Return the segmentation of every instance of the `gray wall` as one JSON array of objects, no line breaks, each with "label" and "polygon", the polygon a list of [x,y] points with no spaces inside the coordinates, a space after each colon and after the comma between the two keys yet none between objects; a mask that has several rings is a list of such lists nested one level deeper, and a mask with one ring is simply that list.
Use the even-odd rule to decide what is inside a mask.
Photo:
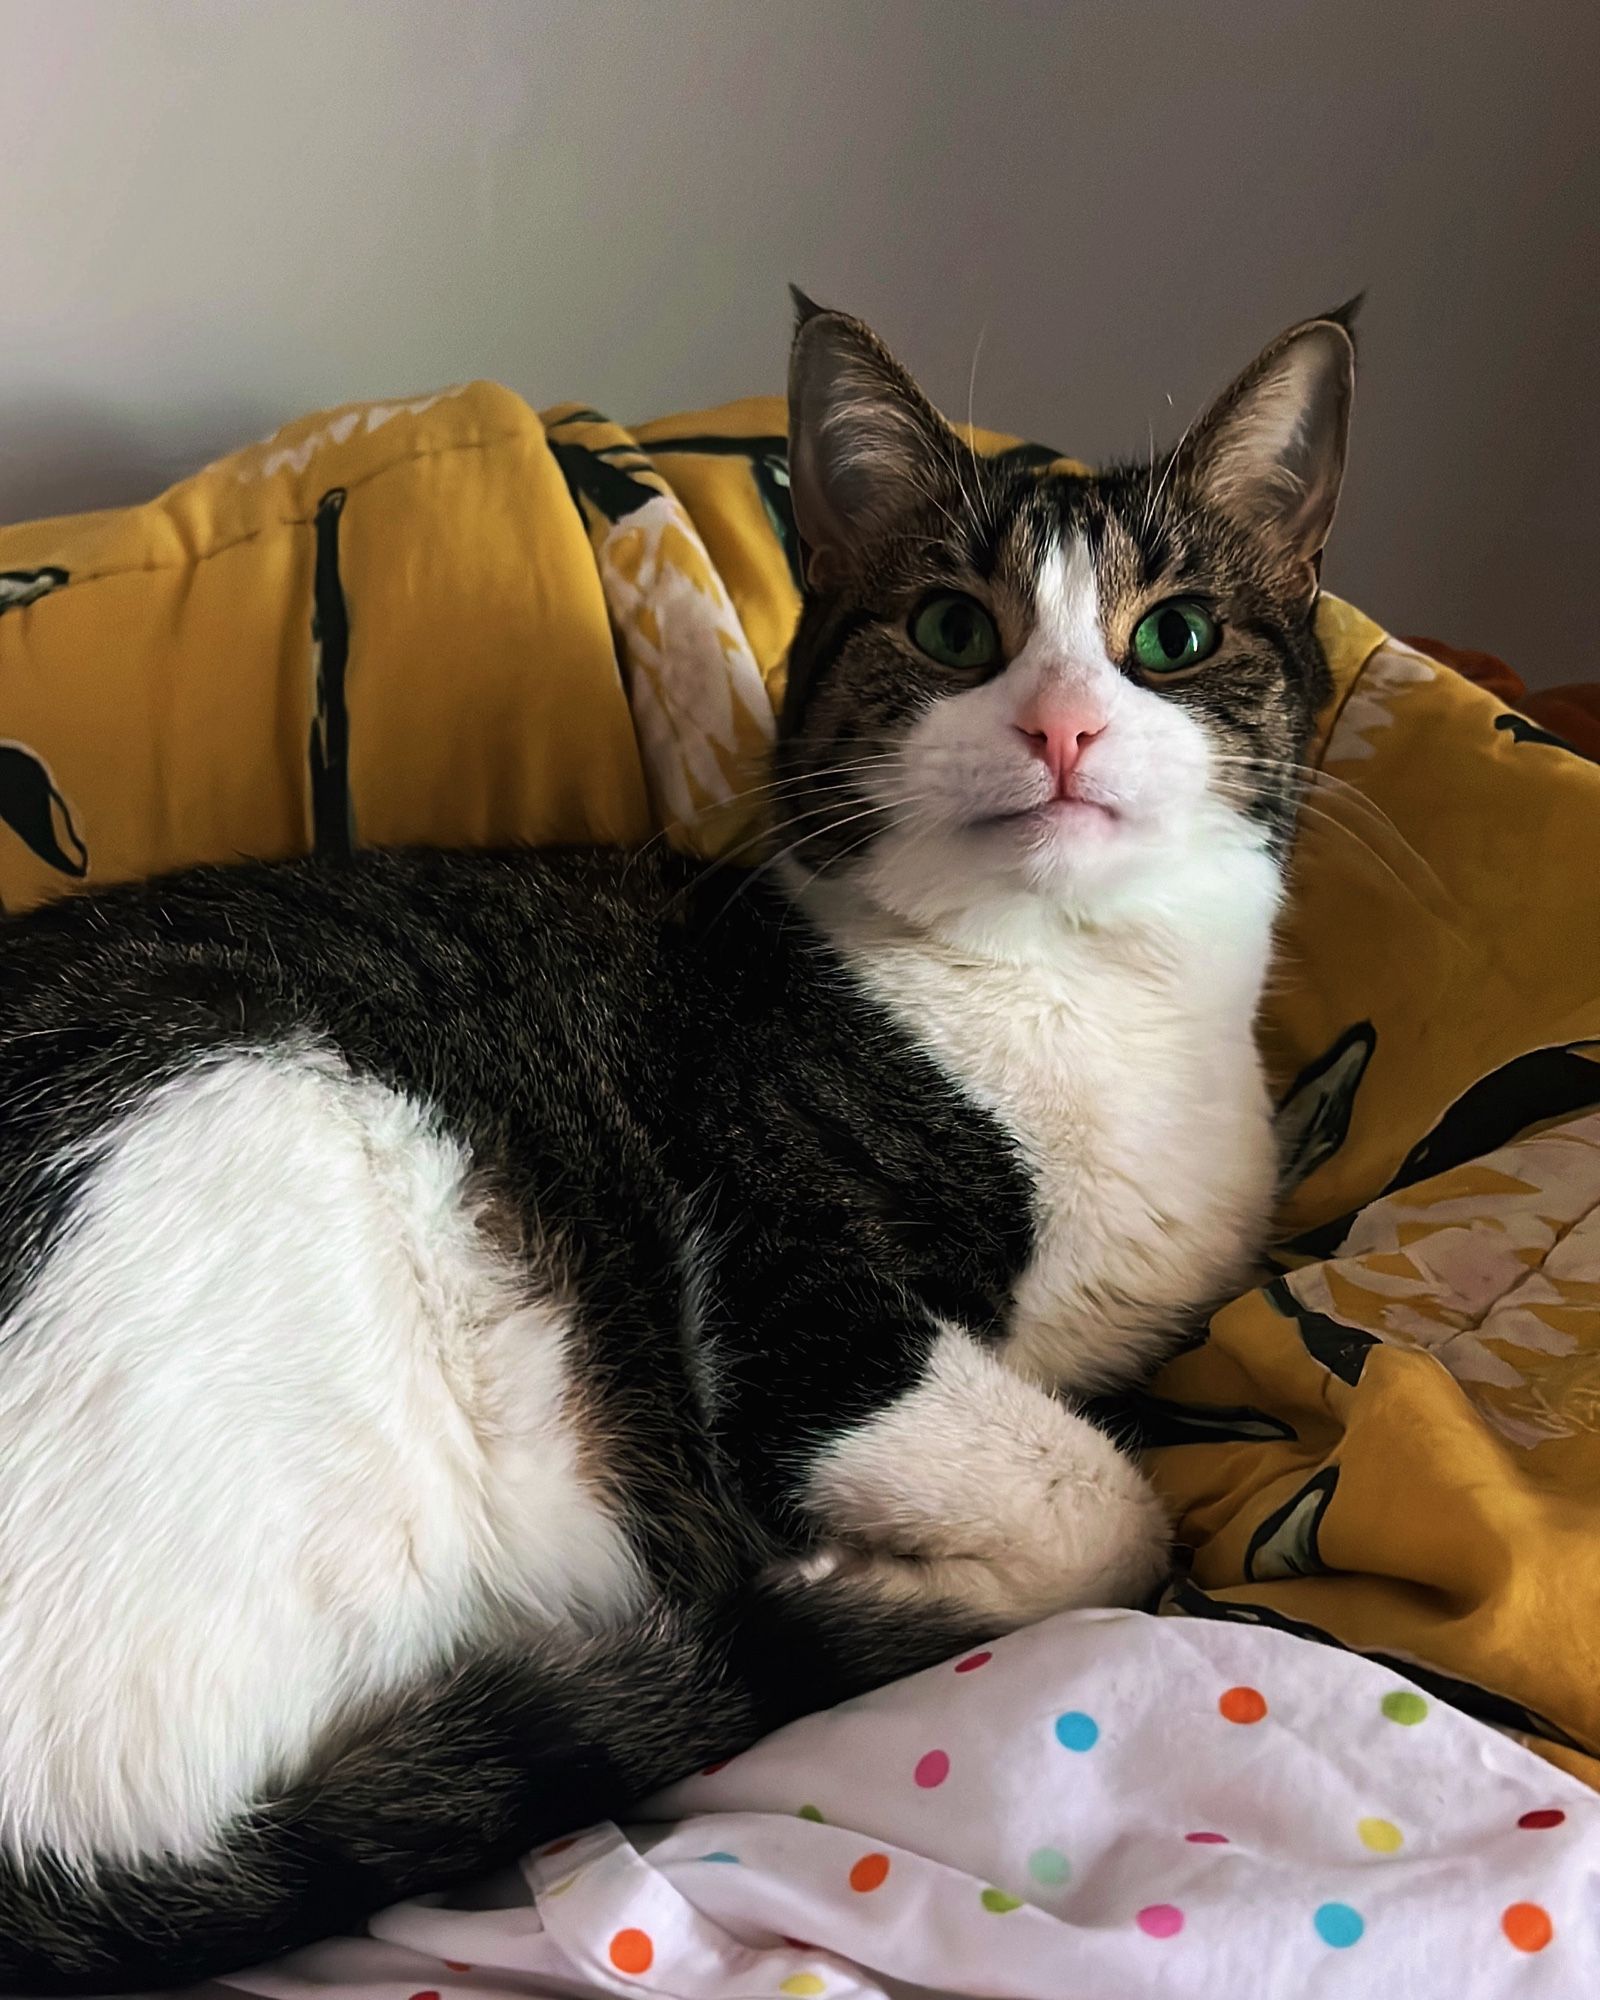
[{"label": "gray wall", "polygon": [[1093,457],[1168,434],[1281,323],[1370,288],[1355,465],[1327,579],[1386,622],[1502,651],[1534,679],[1600,670],[1588,593],[1600,525],[1595,105],[1600,19],[1594,0],[1058,0],[0,0],[7,87],[0,143],[7,222],[0,318],[0,518],[128,500],[307,407],[490,374],[541,402],[580,396],[625,419],[779,386],[786,329],[785,277],[875,320],[947,407],[964,414],[975,348],[978,417]]}]

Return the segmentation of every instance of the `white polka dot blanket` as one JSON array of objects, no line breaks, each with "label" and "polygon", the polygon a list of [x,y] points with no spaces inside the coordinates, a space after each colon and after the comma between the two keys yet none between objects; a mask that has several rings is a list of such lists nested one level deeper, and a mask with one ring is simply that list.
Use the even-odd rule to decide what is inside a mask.
[{"label": "white polka dot blanket", "polygon": [[787,1730],[655,1800],[650,1821],[626,1831],[606,1824],[529,1856],[521,1869],[466,1896],[401,1905],[374,1920],[368,1938],[335,1940],[201,1991],[326,2000],[468,2000],[468,1996],[657,1996],[657,2000],[967,2000],[1207,2000],[1400,1994],[1491,2000],[1600,1992],[1600,1797],[1507,1737],[1419,1692],[1392,1669],[1270,1629],[1114,1612],[1066,1614]]}]

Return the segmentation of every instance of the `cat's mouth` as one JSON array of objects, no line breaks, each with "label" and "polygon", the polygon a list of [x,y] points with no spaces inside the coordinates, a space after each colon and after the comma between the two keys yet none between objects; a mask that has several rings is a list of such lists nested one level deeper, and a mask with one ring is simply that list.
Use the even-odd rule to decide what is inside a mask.
[{"label": "cat's mouth", "polygon": [[1054,797],[1022,807],[984,816],[973,823],[978,828],[988,828],[1009,826],[1045,834],[1107,831],[1120,821],[1121,815],[1116,808],[1102,801],[1071,795]]}]

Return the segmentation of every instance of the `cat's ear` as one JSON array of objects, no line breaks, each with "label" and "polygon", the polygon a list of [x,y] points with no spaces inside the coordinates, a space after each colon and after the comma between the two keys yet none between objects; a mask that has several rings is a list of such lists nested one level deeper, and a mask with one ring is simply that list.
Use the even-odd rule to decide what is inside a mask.
[{"label": "cat's ear", "polygon": [[1312,588],[1336,508],[1345,465],[1355,374],[1354,320],[1360,297],[1335,311],[1292,328],[1273,341],[1216,402],[1179,449],[1189,483],[1212,505],[1264,542]]},{"label": "cat's ear", "polygon": [[933,468],[948,457],[957,440],[911,378],[868,327],[846,314],[819,307],[792,286],[797,318],[789,369],[789,481],[796,526],[805,549],[808,581],[829,584],[852,571],[862,551],[893,531],[928,489]]}]

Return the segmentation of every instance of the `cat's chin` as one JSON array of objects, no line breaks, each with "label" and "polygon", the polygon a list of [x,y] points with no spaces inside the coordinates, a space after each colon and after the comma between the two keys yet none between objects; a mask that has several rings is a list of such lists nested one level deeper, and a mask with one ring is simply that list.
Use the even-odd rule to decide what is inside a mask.
[{"label": "cat's chin", "polygon": [[1109,805],[1086,799],[1054,799],[1023,811],[977,822],[969,831],[978,873],[1004,875],[1026,889],[1053,899],[1092,900],[1100,885],[1119,887],[1131,873],[1151,864],[1155,845],[1150,827]]},{"label": "cat's chin", "polygon": [[1069,908],[1090,921],[1106,914],[1147,877],[1160,874],[1159,844],[1100,809],[1081,809],[1070,820],[1033,831],[1021,841],[1010,873],[1029,893]]},{"label": "cat's chin", "polygon": [[1174,868],[1172,830],[1079,800],[932,830],[904,828],[874,844],[856,865],[834,877],[815,877],[794,886],[818,909],[847,909],[857,897],[908,924],[968,940],[1010,936],[1017,926],[1032,939],[1040,917],[1052,913],[1074,924],[1098,924],[1136,915]]}]

